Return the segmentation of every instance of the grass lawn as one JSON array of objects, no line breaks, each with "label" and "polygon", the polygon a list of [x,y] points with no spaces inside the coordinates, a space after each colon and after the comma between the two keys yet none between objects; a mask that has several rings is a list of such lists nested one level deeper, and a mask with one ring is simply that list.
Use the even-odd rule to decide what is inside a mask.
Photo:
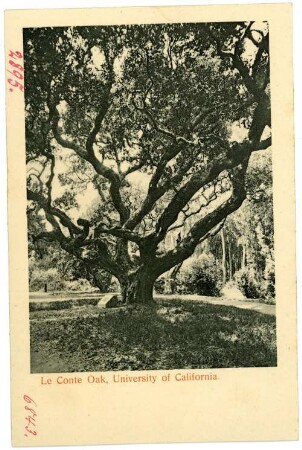
[{"label": "grass lawn", "polygon": [[141,307],[101,310],[94,306],[76,307],[64,310],[34,311],[30,313],[31,323],[31,373],[72,372],[120,370],[189,369],[240,367],[269,367],[277,365],[276,337],[276,328],[275,317],[248,310],[227,306],[190,301],[172,300],[161,300],[152,308]]}]

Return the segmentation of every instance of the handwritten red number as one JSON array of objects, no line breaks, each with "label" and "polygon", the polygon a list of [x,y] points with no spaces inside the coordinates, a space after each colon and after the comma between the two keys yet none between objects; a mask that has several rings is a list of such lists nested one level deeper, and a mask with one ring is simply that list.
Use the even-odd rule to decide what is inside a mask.
[{"label": "handwritten red number", "polygon": [[16,63],[12,60],[10,60],[9,63],[11,65],[17,69],[22,70],[20,71],[24,71],[24,67],[19,64]]},{"label": "handwritten red number", "polygon": [[10,79],[7,80],[10,85],[14,87],[18,87],[23,93],[24,91],[24,86],[20,83],[10,78]]},{"label": "handwritten red number", "polygon": [[33,425],[34,427],[36,426],[35,421],[35,419],[33,417],[29,416],[28,415],[25,419],[27,420],[28,424],[28,426]]},{"label": "handwritten red number", "polygon": [[24,86],[17,80],[23,80],[24,76],[23,74],[24,70],[24,67],[13,60],[19,59],[23,57],[22,53],[18,51],[14,51],[10,50],[9,53],[9,58],[13,58],[9,60],[9,67],[13,70],[7,70],[12,76],[12,78],[8,78],[7,81],[12,87],[9,88],[10,93],[14,91],[13,87],[14,88],[18,88],[21,92],[24,92]]},{"label": "handwritten red number", "polygon": [[14,52],[11,50],[10,49],[9,57],[16,58],[14,57],[21,58],[23,57],[22,53],[18,51]]},{"label": "handwritten red number", "polygon": [[27,404],[29,404],[24,406],[24,409],[29,413],[25,418],[26,424],[24,428],[25,432],[24,435],[25,437],[29,437],[29,435],[36,436],[38,432],[34,430],[33,427],[36,427],[36,421],[35,416],[36,418],[37,414],[34,408],[29,406],[28,405],[33,405],[37,408],[37,405],[35,401],[29,396],[24,394],[23,399]]},{"label": "handwritten red number", "polygon": [[16,70],[13,71],[13,72],[9,70],[8,71],[8,72],[15,76],[17,78],[21,80],[24,78],[22,74]]},{"label": "handwritten red number", "polygon": [[29,408],[26,404],[25,409],[31,413],[34,418],[36,415],[37,415],[34,409],[30,408]]},{"label": "handwritten red number", "polygon": [[37,405],[34,400],[30,397],[26,395],[24,395],[23,400],[24,398],[25,402],[29,403],[33,403],[36,407]]},{"label": "handwritten red number", "polygon": [[25,428],[27,432],[35,436],[37,435],[37,432],[33,430],[31,430],[27,425]]}]

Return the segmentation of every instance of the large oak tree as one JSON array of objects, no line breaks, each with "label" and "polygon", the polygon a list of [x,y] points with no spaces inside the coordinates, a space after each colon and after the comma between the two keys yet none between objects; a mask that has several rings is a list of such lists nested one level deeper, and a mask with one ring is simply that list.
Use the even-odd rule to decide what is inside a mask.
[{"label": "large oak tree", "polygon": [[[104,270],[116,277],[120,284],[124,303],[151,303],[153,286],[156,279],[191,256],[198,244],[221,229],[227,216],[239,208],[246,198],[245,177],[251,153],[270,147],[269,35],[267,23],[207,23],[24,29],[26,128],[26,143],[28,170],[27,196],[30,208],[43,215],[43,229],[37,230],[33,239],[58,242],[66,252],[84,262],[93,271]],[[98,198],[89,209],[77,205],[79,191],[86,196],[86,205],[97,192]],[[172,235],[175,245],[166,245]]]}]

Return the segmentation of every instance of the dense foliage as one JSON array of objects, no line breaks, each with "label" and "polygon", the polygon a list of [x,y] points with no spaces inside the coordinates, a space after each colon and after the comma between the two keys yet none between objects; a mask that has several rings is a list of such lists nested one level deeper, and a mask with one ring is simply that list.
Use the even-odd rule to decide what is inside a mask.
[{"label": "dense foliage", "polygon": [[[267,24],[253,22],[233,23],[174,24],[90,27],[40,28],[24,29],[26,128],[28,176],[29,225],[30,240],[58,245],[87,278],[96,276],[100,272],[119,281],[125,303],[151,303],[153,286],[158,277],[178,266],[193,255],[198,245],[221,231],[227,217],[241,206],[248,194],[256,200],[262,182],[256,174],[250,177],[254,185],[249,187],[249,161],[252,154],[270,147],[269,36]],[[228,273],[234,273],[231,262]],[[263,272],[267,270],[264,256]]]}]

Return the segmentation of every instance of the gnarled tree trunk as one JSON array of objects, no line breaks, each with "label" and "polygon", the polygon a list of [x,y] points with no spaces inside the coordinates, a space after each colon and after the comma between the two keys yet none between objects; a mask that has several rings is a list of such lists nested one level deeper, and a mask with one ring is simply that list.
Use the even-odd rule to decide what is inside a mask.
[{"label": "gnarled tree trunk", "polygon": [[133,273],[126,276],[120,281],[122,294],[122,299],[123,303],[128,305],[133,304],[152,305],[154,301],[153,298],[153,290],[154,284],[156,277],[150,270],[144,269],[145,270],[140,270],[133,274]]}]

